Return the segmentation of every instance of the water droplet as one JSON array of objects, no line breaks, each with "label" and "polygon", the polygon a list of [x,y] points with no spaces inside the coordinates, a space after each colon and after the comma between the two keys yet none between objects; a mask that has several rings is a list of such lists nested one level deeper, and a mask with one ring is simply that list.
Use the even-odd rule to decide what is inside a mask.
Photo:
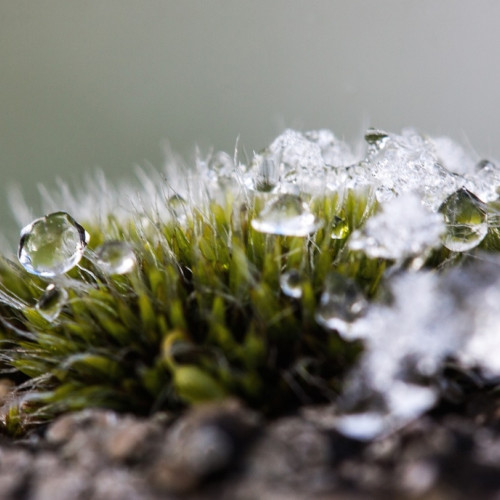
[{"label": "water droplet", "polygon": [[136,257],[134,252],[128,243],[121,241],[109,241],[104,243],[96,249],[97,264],[103,271],[105,273],[109,275],[125,274],[131,271],[136,266]]},{"label": "water droplet", "polygon": [[181,196],[177,194],[174,194],[167,199],[167,205],[169,210],[179,223],[184,223],[187,219],[187,211],[188,205],[185,199]]},{"label": "water droplet", "polygon": [[258,161],[260,162],[254,181],[256,190],[262,192],[270,192],[275,188],[279,181],[279,169],[277,165],[277,161],[273,158],[262,157],[258,157]]},{"label": "water droplet", "polygon": [[43,294],[36,305],[36,308],[40,315],[48,321],[52,322],[56,320],[68,298],[68,292],[63,288],[57,287],[55,284],[51,283],[46,288]]},{"label": "water droplet", "polygon": [[331,237],[333,239],[343,239],[347,237],[349,233],[349,227],[347,222],[343,219],[335,215],[332,226]]},{"label": "water droplet", "polygon": [[354,281],[340,274],[332,272],[328,274],[325,283],[325,287],[320,299],[320,303],[315,316],[317,322],[328,329],[335,330],[342,335],[347,335],[351,323],[363,315],[367,307],[367,302]]},{"label": "water droplet", "polygon": [[302,294],[302,278],[298,270],[291,270],[283,273],[280,278],[280,286],[283,293],[289,297],[297,299],[301,298]]},{"label": "water droplet", "polygon": [[290,194],[284,194],[275,199],[265,206],[257,218],[253,219],[251,223],[253,228],[260,232],[288,236],[307,236],[322,227],[323,223],[316,218],[311,212],[308,206],[300,197]]},{"label": "water droplet", "polygon": [[22,229],[18,253],[19,260],[28,272],[44,277],[52,277],[66,272],[73,268],[80,260],[90,237],[83,227],[79,224],[68,214],[64,212],[56,212],[37,219]]},{"label": "water droplet", "polygon": [[484,238],[488,232],[487,213],[487,208],[485,204],[471,192],[464,188],[461,188],[446,199],[439,208],[439,212],[443,214],[446,226],[446,232],[443,238],[443,245],[451,251],[460,252],[469,250],[477,246]]},{"label": "water droplet", "polygon": [[488,170],[496,170],[497,168],[495,164],[489,160],[487,159],[481,159],[475,166],[476,171],[480,172],[481,171],[485,169]]},{"label": "water droplet", "polygon": [[375,150],[380,150],[384,148],[387,143],[389,139],[389,134],[384,131],[372,128],[370,128],[365,134],[364,138],[367,143]]},{"label": "water droplet", "polygon": [[214,171],[221,175],[229,177],[233,174],[235,167],[233,160],[226,152],[219,151],[211,156],[209,160],[208,165],[209,169]]}]

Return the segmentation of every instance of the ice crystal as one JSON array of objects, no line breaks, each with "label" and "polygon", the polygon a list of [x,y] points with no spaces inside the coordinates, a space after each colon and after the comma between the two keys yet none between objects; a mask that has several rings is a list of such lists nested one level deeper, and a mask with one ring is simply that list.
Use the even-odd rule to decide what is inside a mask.
[{"label": "ice crystal", "polygon": [[442,215],[431,212],[423,206],[418,197],[410,192],[382,205],[382,211],[369,219],[364,228],[352,234],[349,244],[351,249],[364,251],[369,257],[390,259],[401,261],[410,257],[425,256],[429,249],[439,246],[441,236],[445,229]]}]

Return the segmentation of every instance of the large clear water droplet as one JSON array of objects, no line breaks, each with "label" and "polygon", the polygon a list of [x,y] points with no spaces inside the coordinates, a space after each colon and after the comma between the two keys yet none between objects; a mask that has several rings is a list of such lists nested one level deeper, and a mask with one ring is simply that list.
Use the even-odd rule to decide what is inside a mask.
[{"label": "large clear water droplet", "polygon": [[347,237],[349,233],[349,226],[347,222],[343,219],[337,216],[335,216],[333,221],[331,233],[331,239],[343,239]]},{"label": "large clear water droplet", "polygon": [[34,221],[22,229],[18,253],[19,260],[28,272],[44,277],[53,277],[66,272],[73,268],[80,260],[90,237],[83,227],[79,224],[68,214],[64,212],[55,212]]},{"label": "large clear water droplet", "polygon": [[275,199],[265,206],[257,218],[253,219],[251,223],[253,228],[260,232],[288,236],[307,236],[322,227],[323,223],[316,218],[307,205],[300,197],[290,194],[284,194]]},{"label": "large clear water droplet", "polygon": [[450,250],[456,252],[461,252],[469,250],[477,246],[484,238],[488,232],[487,213],[487,208],[485,204],[471,192],[464,188],[461,188],[446,199],[439,208],[439,212],[443,214],[446,226],[446,232],[443,238],[443,245]]},{"label": "large clear water droplet", "polygon": [[68,298],[68,292],[63,288],[58,287],[52,283],[47,286],[47,287],[36,305],[36,308],[40,315],[50,322],[55,321],[59,315]]},{"label": "large clear water droplet", "polygon": [[317,322],[323,326],[331,330],[336,330],[341,335],[347,336],[351,323],[363,315],[367,307],[367,302],[354,281],[338,273],[329,273],[325,281],[325,285],[315,317]]},{"label": "large clear water droplet", "polygon": [[297,299],[301,298],[302,294],[302,278],[298,270],[291,270],[283,273],[280,278],[280,286],[283,293],[289,297]]},{"label": "large clear water droplet", "polygon": [[107,241],[96,249],[97,264],[101,268],[103,272],[109,275],[116,275],[125,274],[133,270],[136,264],[136,257],[134,251],[128,243],[121,241]]}]

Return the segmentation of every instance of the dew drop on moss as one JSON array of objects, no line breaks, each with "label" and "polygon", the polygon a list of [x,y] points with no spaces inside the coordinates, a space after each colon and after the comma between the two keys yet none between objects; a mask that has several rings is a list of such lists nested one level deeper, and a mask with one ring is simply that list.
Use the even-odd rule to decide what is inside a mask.
[{"label": "dew drop on moss", "polygon": [[256,218],[252,220],[251,224],[254,229],[260,232],[286,236],[296,236],[300,237],[309,235],[322,227],[323,223],[316,218],[307,205],[300,197],[290,194],[284,194],[273,200],[267,204]]},{"label": "dew drop on moss", "polygon": [[331,239],[343,239],[347,237],[349,232],[349,227],[347,222],[343,219],[335,215],[332,226],[331,233]]},{"label": "dew drop on moss", "polygon": [[52,277],[65,273],[77,265],[82,256],[90,237],[83,227],[68,214],[64,212],[56,212],[37,219],[22,229],[18,252],[18,259],[28,272],[44,277]]},{"label": "dew drop on moss", "polygon": [[47,286],[47,287],[36,305],[36,308],[40,315],[50,322],[52,322],[56,320],[68,298],[68,292],[63,288],[58,287],[52,283]]},{"label": "dew drop on moss", "polygon": [[174,194],[167,199],[167,205],[169,210],[178,222],[183,223],[187,220],[187,209],[188,205],[185,199],[181,196],[177,194]]},{"label": "dew drop on moss", "polygon": [[484,238],[488,232],[487,211],[486,205],[472,193],[464,188],[462,188],[451,194],[442,204],[439,208],[439,212],[443,214],[446,226],[446,232],[443,238],[443,245],[450,250],[456,252],[461,252],[469,250],[477,246]]},{"label": "dew drop on moss", "polygon": [[365,313],[367,306],[367,302],[354,281],[338,273],[332,272],[326,278],[324,288],[316,314],[315,318],[318,323],[328,329],[338,331],[339,334],[343,335],[348,333],[349,325]]},{"label": "dew drop on moss", "polygon": [[287,296],[293,298],[299,299],[302,295],[302,278],[298,270],[291,270],[283,273],[280,277],[280,286],[283,293]]},{"label": "dew drop on moss", "polygon": [[136,257],[134,252],[128,243],[121,241],[107,241],[100,246],[96,250],[97,264],[105,274],[114,275],[125,274],[133,270],[136,264]]}]

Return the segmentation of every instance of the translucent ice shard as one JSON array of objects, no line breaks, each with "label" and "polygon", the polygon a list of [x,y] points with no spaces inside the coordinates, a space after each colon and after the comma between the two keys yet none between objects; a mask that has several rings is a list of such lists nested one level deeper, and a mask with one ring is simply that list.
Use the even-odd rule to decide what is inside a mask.
[{"label": "translucent ice shard", "polygon": [[350,189],[370,185],[376,188],[377,199],[381,202],[387,201],[407,192],[416,192],[428,207],[435,210],[446,196],[465,183],[464,179],[449,171],[440,164],[434,145],[430,139],[422,136],[411,129],[405,130],[399,135],[371,129],[367,132],[365,139],[368,144],[366,156],[359,164],[348,169],[346,183]]},{"label": "translucent ice shard", "polygon": [[367,302],[355,283],[348,278],[338,273],[332,272],[326,278],[324,288],[315,317],[317,322],[328,329],[336,331],[344,337],[349,338],[351,324],[365,312],[367,306]]},{"label": "translucent ice shard", "polygon": [[322,130],[303,133],[291,130],[287,130],[277,137],[269,147],[260,153],[254,156],[252,163],[244,176],[244,184],[252,190],[281,193],[307,193],[324,192],[330,173],[340,167],[348,165],[354,162],[354,157],[346,143],[339,140],[330,131]]},{"label": "translucent ice shard", "polygon": [[349,244],[351,249],[364,251],[370,258],[380,258],[393,259],[397,261],[402,261],[409,258],[421,257],[421,260],[425,258],[429,250],[440,245],[440,239],[445,229],[442,215],[431,212],[423,206],[419,198],[414,193],[408,193],[386,203],[382,205],[382,211],[370,218],[363,229],[355,231],[352,235]]},{"label": "translucent ice shard", "polygon": [[284,194],[276,198],[267,204],[256,218],[253,219],[251,223],[253,228],[260,232],[288,236],[306,236],[318,230],[323,225],[310,210],[308,206],[300,197],[290,194]]},{"label": "translucent ice shard", "polygon": [[474,174],[469,177],[473,186],[472,190],[479,198],[487,202],[498,200],[500,193],[500,169],[494,162],[487,160],[481,160],[476,164]]},{"label": "translucent ice shard", "polygon": [[95,250],[98,265],[106,274],[113,275],[125,274],[133,270],[136,264],[136,257],[134,251],[128,243],[123,241],[107,241]]},{"label": "translucent ice shard", "polygon": [[471,249],[477,246],[484,238],[488,232],[487,211],[486,205],[472,193],[465,188],[461,188],[447,198],[439,208],[439,212],[443,214],[446,226],[446,232],[443,238],[443,243],[445,247],[454,252],[463,252]]},{"label": "translucent ice shard", "polygon": [[43,316],[47,321],[51,322],[55,321],[59,315],[68,298],[68,294],[66,290],[51,283],[46,288],[42,296],[36,304],[36,308],[42,317]]},{"label": "translucent ice shard", "polygon": [[89,239],[89,235],[82,226],[75,221],[70,215],[64,212],[55,212],[34,221],[22,229],[18,253],[19,260],[28,272],[44,277],[53,277],[66,272],[73,268],[80,260]]},{"label": "translucent ice shard", "polygon": [[288,296],[294,298],[299,299],[302,295],[302,278],[298,270],[291,270],[283,273],[280,278],[280,286],[283,293]]}]

